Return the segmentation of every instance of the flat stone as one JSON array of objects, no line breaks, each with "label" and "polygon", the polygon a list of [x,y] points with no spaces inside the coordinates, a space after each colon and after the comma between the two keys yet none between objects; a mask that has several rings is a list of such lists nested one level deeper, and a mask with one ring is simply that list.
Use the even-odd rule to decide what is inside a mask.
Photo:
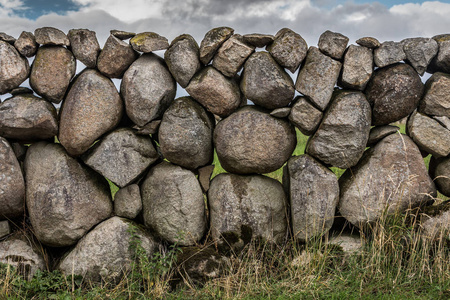
[{"label": "flat stone", "polygon": [[194,174],[190,171],[163,161],[155,167],[151,168],[147,176],[141,185],[141,192],[143,204],[143,215],[145,225],[151,228],[158,236],[171,243],[176,243],[182,246],[193,245],[201,239],[206,229],[205,206],[202,190],[199,183]]},{"label": "flat stone", "polygon": [[15,88],[8,92],[13,96],[15,96],[23,94],[33,94],[33,90],[27,87],[19,87]]},{"label": "flat stone", "polygon": [[20,55],[14,47],[8,43],[4,41],[0,41],[0,94],[4,94],[17,87],[28,78],[30,71],[28,60]]},{"label": "flat stone", "polygon": [[371,120],[371,108],[364,95],[360,92],[341,91],[335,94],[334,98],[326,112],[318,129],[308,142],[305,152],[327,164],[344,169],[351,167],[357,164],[364,152],[369,136]]},{"label": "flat stone", "polygon": [[323,113],[309,102],[306,97],[298,96],[293,106],[289,115],[289,121],[295,125],[303,134],[307,135],[311,135],[315,132],[321,121],[323,116]]},{"label": "flat stone", "polygon": [[340,189],[340,198],[338,208],[341,215],[351,223],[361,228],[365,224],[375,222],[387,213],[391,214],[426,204],[431,198],[436,196],[436,190],[433,182],[429,176],[420,151],[409,137],[399,134],[393,134],[386,137],[364,153],[363,157],[356,166],[346,171],[339,179]]},{"label": "flat stone", "polygon": [[143,55],[132,64],[125,73],[122,80],[120,91],[123,97],[127,114],[130,119],[138,126],[143,126],[156,119],[160,118],[175,98],[176,90],[176,83],[169,71],[163,59],[153,53],[149,53]]},{"label": "flat stone", "polygon": [[68,36],[71,45],[71,49],[75,57],[80,61],[88,68],[95,68],[97,64],[97,60],[100,50],[100,46],[97,39],[95,32],[87,29],[72,29],[68,32]]},{"label": "flat stone", "polygon": [[372,120],[372,125],[386,125],[400,120],[406,117],[416,109],[423,94],[424,87],[420,77],[412,67],[406,64],[396,64],[375,71],[370,80],[365,91],[366,96],[373,109]]},{"label": "flat stone", "polygon": [[30,32],[23,31],[19,37],[15,42],[14,45],[20,54],[26,57],[31,57],[35,55],[37,51],[38,47],[38,45],[36,42],[35,36]]},{"label": "flat stone", "polygon": [[234,34],[234,29],[227,27],[218,27],[212,29],[206,33],[201,43],[199,53],[200,57],[200,61],[205,65],[209,63],[214,56],[216,52],[223,43]]},{"label": "flat stone", "polygon": [[374,62],[376,66],[380,68],[397,63],[406,59],[406,55],[403,49],[403,44],[399,42],[388,41],[382,43],[379,47],[374,50]]},{"label": "flat stone", "polygon": [[4,41],[12,45],[14,45],[14,44],[16,40],[15,38],[3,32],[0,32],[0,41]]},{"label": "flat stone", "polygon": [[73,245],[94,226],[111,215],[113,208],[110,189],[107,181],[91,169],[81,164],[75,159],[69,156],[61,145],[44,142],[33,143],[28,150],[24,165],[26,177],[26,202],[31,223],[33,227],[33,232],[42,244],[53,247],[63,247]]},{"label": "flat stone", "polygon": [[270,109],[280,108],[286,106],[293,100],[295,93],[294,84],[292,78],[277,63],[268,52],[256,52],[248,58],[245,64],[240,85],[241,90],[246,98],[250,100],[255,104]]},{"label": "flat stone", "polygon": [[30,79],[30,85],[37,94],[54,103],[59,103],[63,100],[70,83],[76,72],[76,61],[71,51],[61,46],[45,46],[39,48],[31,68]]},{"label": "flat stone", "polygon": [[439,72],[450,73],[450,34],[444,34],[440,35],[437,35],[432,38],[438,43],[439,49],[437,54],[434,58],[429,65],[427,72],[432,73]]},{"label": "flat stone", "polygon": [[254,34],[247,34],[243,35],[244,40],[246,43],[251,45],[255,47],[261,48],[266,46],[273,42],[275,38],[273,35],[252,33]]},{"label": "flat stone", "polygon": [[369,135],[369,138],[367,142],[367,147],[372,146],[374,145],[387,136],[399,132],[400,128],[396,126],[388,125],[384,125],[382,126],[378,126],[371,128]]},{"label": "flat stone", "polygon": [[57,111],[51,103],[41,98],[36,97],[31,94],[22,94],[8,99],[0,104],[0,136],[17,140],[28,141],[43,140],[51,138],[57,135],[58,131]]},{"label": "flat stone", "polygon": [[246,44],[242,36],[238,34],[234,34],[221,45],[214,57],[212,65],[223,74],[228,77],[233,77],[242,67],[245,61],[254,51],[254,46]]},{"label": "flat stone", "polygon": [[450,130],[450,118],[443,116],[433,116],[432,118],[439,122],[440,124],[449,130]]},{"label": "flat stone", "polygon": [[450,89],[450,75],[439,72],[435,72],[427,81],[425,87],[425,94],[420,102],[418,110],[423,113],[434,116],[442,116],[450,118],[450,93],[448,92]]},{"label": "flat stone", "polygon": [[105,75],[111,78],[121,78],[130,65],[139,57],[138,53],[133,50],[132,46],[126,43],[112,35],[110,35],[107,40],[103,48],[98,57],[97,64],[98,70]]},{"label": "flat stone", "polygon": [[11,233],[11,230],[8,219],[3,221],[0,221],[0,239],[2,239]]},{"label": "flat stone", "polygon": [[62,31],[56,28],[52,27],[43,27],[41,28],[37,28],[34,32],[35,37],[37,43],[43,45],[62,46],[66,46],[66,47],[70,46],[70,42],[66,34]]},{"label": "flat stone", "polygon": [[307,154],[290,158],[283,170],[283,184],[287,187],[287,191],[290,201],[290,207],[293,232],[295,238],[301,241],[307,241],[312,238],[321,236],[327,233],[331,227],[334,221],[336,207],[339,200],[339,186],[337,178],[334,173],[312,157]]},{"label": "flat stone", "polygon": [[372,50],[368,48],[354,45],[350,45],[346,53],[345,52],[344,60],[342,68],[342,74],[340,80],[340,84],[344,87],[363,91],[364,90],[372,75],[374,66],[373,63],[373,57]]},{"label": "flat stone", "polygon": [[119,123],[123,114],[123,105],[122,100],[112,81],[95,70],[91,69],[87,69],[80,74],[73,83],[62,106],[60,113],[60,125],[58,139],[70,155],[77,156],[85,152],[100,136],[116,127]]},{"label": "flat stone", "polygon": [[304,39],[298,34],[288,28],[284,28],[279,30],[275,36],[275,40],[270,44],[266,48],[272,56],[281,66],[286,68],[293,73],[295,72],[305,58],[308,50],[308,46]]},{"label": "flat stone", "polygon": [[410,38],[400,41],[403,45],[403,49],[406,55],[406,62],[412,65],[419,75],[423,76],[427,68],[431,61],[436,55],[438,51],[438,43],[434,39],[428,38]]},{"label": "flat stone", "polygon": [[370,37],[365,37],[358,39],[356,42],[358,45],[369,48],[374,49],[374,48],[378,48],[381,44],[376,38]]},{"label": "flat stone", "polygon": [[202,67],[199,57],[199,46],[192,36],[185,34],[173,40],[169,48],[164,54],[164,58],[169,70],[175,79],[180,85],[181,87],[186,88],[192,78]]},{"label": "flat stone", "polygon": [[143,135],[152,135],[157,133],[159,129],[160,123],[161,125],[161,120],[156,120],[152,121],[143,126],[134,125],[132,128],[136,130],[136,134]]},{"label": "flat stone", "polygon": [[217,154],[222,167],[229,172],[239,174],[264,173],[269,173],[281,168],[291,155],[296,145],[296,136],[294,128],[287,120],[276,118],[261,110],[254,106],[245,106],[225,119],[218,123],[214,132],[214,142]]},{"label": "flat stone", "polygon": [[147,53],[159,50],[164,50],[168,48],[169,44],[167,38],[163,37],[156,33],[152,32],[143,32],[136,35],[130,39],[130,43],[134,50],[140,52]]},{"label": "flat stone", "polygon": [[335,59],[340,60],[343,56],[349,40],[349,38],[339,33],[327,30],[319,36],[318,46],[321,52]]},{"label": "flat stone", "polygon": [[289,116],[291,112],[291,108],[289,107],[283,107],[281,108],[277,108],[270,112],[270,115],[279,118],[285,118]]},{"label": "flat stone", "polygon": [[194,76],[188,86],[186,87],[186,91],[196,100],[210,112],[223,118],[226,117],[236,110],[241,105],[241,95],[238,83],[234,80],[226,77],[221,73],[212,67],[206,67]]},{"label": "flat stone", "polygon": [[198,179],[202,188],[203,192],[207,192],[209,190],[211,177],[213,173],[215,166],[213,165],[207,165],[209,166],[205,166],[198,169]]},{"label": "flat stone", "polygon": [[116,216],[122,217],[130,219],[135,219],[142,210],[142,201],[138,184],[132,184],[118,190],[114,198],[114,212]]},{"label": "flat stone", "polygon": [[334,245],[339,247],[345,254],[349,255],[361,252],[363,250],[364,242],[364,241],[360,236],[353,234],[340,233],[339,235],[335,235],[330,238],[327,243],[329,245]]},{"label": "flat stone", "polygon": [[327,106],[330,100],[341,69],[341,63],[321,53],[319,49],[315,47],[310,47],[304,64],[299,73],[295,85],[295,89],[299,92],[308,97],[310,101],[323,111]]},{"label": "flat stone", "polygon": [[117,30],[110,30],[110,34],[121,40],[124,40],[129,39],[135,36],[137,34],[133,32],[132,32]]}]

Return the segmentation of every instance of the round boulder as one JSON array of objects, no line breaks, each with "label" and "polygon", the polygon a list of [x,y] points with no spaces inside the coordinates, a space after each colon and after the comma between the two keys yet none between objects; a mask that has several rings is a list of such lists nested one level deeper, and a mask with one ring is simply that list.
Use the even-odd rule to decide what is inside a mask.
[{"label": "round boulder", "polygon": [[28,60],[20,55],[14,47],[8,43],[0,40],[0,94],[4,94],[17,87],[24,81],[26,80],[30,71]]},{"label": "round boulder", "polygon": [[446,157],[448,158],[444,158],[437,160],[434,169],[434,175],[435,181],[437,188],[440,192],[448,197],[450,197],[450,157]]}]

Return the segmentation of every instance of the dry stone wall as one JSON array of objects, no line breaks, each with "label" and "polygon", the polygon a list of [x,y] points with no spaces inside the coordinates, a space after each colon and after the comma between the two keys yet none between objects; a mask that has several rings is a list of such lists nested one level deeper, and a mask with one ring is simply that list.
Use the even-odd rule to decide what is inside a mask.
[{"label": "dry stone wall", "polygon": [[[450,197],[450,34],[426,38],[411,38],[398,42],[381,42],[371,37],[360,38],[353,46],[343,34],[327,31],[319,37],[318,46],[309,46],[299,34],[284,27],[275,36],[264,34],[237,35],[232,28],[224,27],[209,30],[199,45],[189,34],[183,34],[170,42],[154,32],[135,33],[113,30],[101,50],[94,31],[73,28],[67,34],[55,28],[45,27],[32,32],[24,32],[16,39],[5,34],[0,35],[0,94],[12,94],[0,106],[0,240],[0,262],[15,264],[19,256],[32,276],[37,269],[45,268],[41,254],[19,233],[11,233],[12,223],[24,222],[31,227],[37,241],[49,250],[61,247],[53,267],[67,274],[74,273],[93,280],[116,280],[119,272],[129,270],[132,257],[129,247],[131,238],[139,237],[149,256],[163,243],[190,247],[206,240],[215,241],[221,251],[237,251],[253,239],[280,244],[290,238],[303,242],[326,235],[338,214],[358,229],[376,221],[384,214],[432,204],[438,192]],[[304,155],[293,156],[297,141],[296,129],[309,137]],[[226,172],[212,178],[214,151]],[[406,135],[390,124],[407,118]],[[265,175],[281,168],[283,172],[282,183]],[[447,217],[428,224],[439,224],[439,230],[450,228]],[[175,99],[177,83],[191,96]],[[107,179],[120,188],[113,201]],[[347,169],[339,179],[330,167]],[[77,60],[87,67],[79,74],[75,74]],[[422,159],[432,154],[429,171]],[[421,78],[426,72],[433,74],[424,85]],[[119,91],[111,78],[121,79]],[[20,86],[28,77],[31,88]],[[152,52],[165,49],[163,57]],[[34,57],[31,67],[28,59]]]}]

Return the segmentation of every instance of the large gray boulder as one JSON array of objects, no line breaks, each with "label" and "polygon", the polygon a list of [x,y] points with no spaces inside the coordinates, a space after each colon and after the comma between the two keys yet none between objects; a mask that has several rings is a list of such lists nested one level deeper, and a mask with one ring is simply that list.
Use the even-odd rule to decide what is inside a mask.
[{"label": "large gray boulder", "polygon": [[413,208],[427,203],[431,198],[436,196],[436,189],[433,182],[429,176],[420,151],[409,137],[399,134],[393,134],[386,137],[373,147],[366,151],[363,157],[355,167],[347,170],[339,179],[340,189],[340,198],[338,208],[341,215],[351,223],[359,227],[363,226],[367,223],[373,223],[386,213],[391,214],[397,212],[402,212],[409,208]]},{"label": "large gray boulder", "polygon": [[310,47],[304,64],[299,73],[295,85],[296,90],[306,96],[319,108],[323,111],[327,106],[330,100],[341,69],[341,63],[321,53],[319,49],[315,47]]},{"label": "large gray boulder", "polygon": [[98,225],[78,242],[78,244],[62,259],[57,268],[65,275],[77,275],[82,276],[85,281],[104,282],[108,283],[117,282],[131,271],[132,263],[140,257],[135,257],[139,250],[145,250],[140,254],[150,257],[157,251],[157,244],[151,236],[137,224],[129,220],[118,217],[112,217]]},{"label": "large gray boulder", "polygon": [[132,64],[125,73],[122,81],[120,91],[123,97],[127,114],[130,119],[138,126],[143,126],[151,121],[160,117],[174,99],[176,92],[176,84],[163,59],[153,53],[149,53],[143,55]]},{"label": "large gray boulder", "polygon": [[450,118],[450,93],[448,92],[450,89],[450,74],[440,73],[442,72],[435,72],[427,81],[425,87],[425,94],[420,102],[418,110],[423,113],[434,116],[442,116]]},{"label": "large gray boulder", "polygon": [[370,37],[363,37],[357,40],[356,39],[356,43],[361,46],[366,47],[371,49],[378,48],[381,44],[376,38]]},{"label": "large gray boulder", "polygon": [[112,81],[95,70],[91,69],[87,69],[79,75],[72,85],[63,104],[60,114],[60,126],[58,138],[61,143],[68,152],[72,156],[80,155],[86,151],[100,136],[116,127],[121,119],[123,112],[123,105],[122,100],[117,90]]},{"label": "large gray boulder", "polygon": [[36,97],[31,94],[21,94],[6,100],[0,104],[0,136],[7,138],[11,138],[16,140],[29,141],[48,139],[57,135],[58,131],[57,111],[51,103],[41,98]]},{"label": "large gray boulder", "polygon": [[124,73],[134,61],[138,58],[139,54],[133,50],[132,46],[115,37],[114,35],[110,35],[107,40],[105,44],[98,57],[97,64],[98,70],[103,74],[111,78],[122,78]]},{"label": "large gray boulder", "polygon": [[284,163],[288,160],[295,148],[296,144],[296,136],[294,128],[287,120],[276,118],[256,107],[250,106],[246,106],[219,122],[214,132],[214,142],[219,160],[223,168],[229,172],[239,174],[262,173],[269,173],[281,168]]},{"label": "large gray boulder", "polygon": [[82,158],[85,163],[93,169],[120,187],[124,187],[133,182],[153,163],[159,158],[159,156],[153,145],[152,141],[149,136],[138,135],[132,128],[121,128],[111,132],[105,136],[88,151]]},{"label": "large gray boulder", "polygon": [[255,47],[250,45],[245,42],[242,36],[238,34],[234,34],[221,45],[214,57],[212,65],[223,74],[228,77],[233,77],[240,70],[243,65],[245,61],[254,51]]},{"label": "large gray boulder", "polygon": [[364,95],[360,92],[341,91],[335,94],[334,98],[325,114],[319,127],[315,133],[308,142],[305,152],[327,164],[344,169],[348,168],[357,164],[365,149],[369,136],[371,120],[371,108]]},{"label": "large gray boulder", "polygon": [[68,37],[70,41],[71,49],[75,57],[80,61],[88,68],[95,68],[97,64],[97,60],[100,50],[100,46],[97,39],[95,32],[87,29],[71,29],[68,33]]},{"label": "large gray boulder", "polygon": [[4,94],[17,87],[24,81],[26,80],[30,71],[28,60],[21,56],[13,46],[8,43],[4,41],[0,41],[0,94]]},{"label": "large gray boulder", "polygon": [[210,216],[211,236],[219,245],[225,249],[229,247],[237,251],[253,239],[256,240],[260,239],[270,243],[281,243],[286,236],[287,232],[287,199],[281,183],[271,178],[259,175],[244,176],[226,173],[217,175],[212,181],[208,194],[208,200],[210,211]]},{"label": "large gray boulder", "polygon": [[450,34],[443,34],[439,35],[433,36],[433,39],[438,43],[439,49],[437,54],[434,58],[429,65],[427,72],[431,73],[438,72],[450,73]]},{"label": "large gray boulder", "polygon": [[76,68],[76,61],[72,53],[67,49],[61,46],[45,46],[39,48],[31,68],[30,79],[30,85],[37,94],[50,101],[56,103],[60,103],[63,99],[69,86],[71,80],[75,74]]},{"label": "large gray boulder", "polygon": [[388,41],[382,43],[379,47],[374,50],[374,62],[377,67],[382,68],[402,61],[406,59],[406,55],[403,49],[403,44],[399,42]]},{"label": "large gray boulder", "polygon": [[159,50],[164,50],[168,48],[169,44],[167,38],[163,37],[156,33],[152,32],[143,32],[136,35],[130,39],[130,44],[136,52],[137,51],[147,53]]},{"label": "large gray boulder", "polygon": [[171,243],[176,243],[181,246],[194,245],[203,237],[206,227],[205,204],[201,187],[195,175],[190,171],[166,162],[162,162],[150,170],[147,176],[141,185],[141,192],[143,204],[143,216],[145,225],[149,227],[161,238]]},{"label": "large gray boulder", "polygon": [[0,215],[0,220],[17,217],[23,215],[25,206],[25,184],[20,165],[13,150],[7,140],[0,136]]},{"label": "large gray boulder", "polygon": [[419,75],[412,67],[406,64],[396,64],[389,67],[377,69],[374,73],[366,88],[365,92],[367,99],[373,108],[372,121],[372,125],[386,125],[402,119],[410,114],[418,105],[423,93],[424,87]]},{"label": "large gray boulder", "polygon": [[34,56],[38,48],[34,34],[30,32],[23,31],[20,35],[18,39],[15,41],[14,46],[17,49],[20,54],[26,57],[30,57]]},{"label": "large gray boulder", "polygon": [[4,32],[0,32],[0,41],[4,41],[12,45],[14,45],[14,44],[16,40],[13,36],[9,35],[8,34]]},{"label": "large gray boulder", "polygon": [[359,90],[364,90],[372,75],[373,71],[373,57],[372,50],[368,48],[354,45],[350,45],[345,53],[340,84],[344,87]]},{"label": "large gray boulder", "polygon": [[213,161],[213,133],[215,121],[212,115],[206,112],[203,107],[190,97],[183,97],[175,100],[166,111],[163,116],[158,135],[161,154],[168,160],[173,163],[189,169],[196,169]]},{"label": "large gray boulder", "polygon": [[330,170],[307,154],[290,158],[283,170],[283,184],[287,189],[288,196],[290,200],[290,205],[293,233],[296,238],[301,241],[306,241],[310,239],[327,233],[331,227],[334,221],[335,212],[339,197],[339,185],[336,175]]},{"label": "large gray boulder", "polygon": [[227,27],[217,27],[219,28],[214,28],[207,32],[204,37],[201,43],[199,51],[200,60],[205,66],[209,63],[221,45],[229,38],[233,35],[234,29]]},{"label": "large gray boulder", "polygon": [[275,40],[270,44],[266,48],[275,60],[283,67],[294,73],[300,65],[304,59],[307,53],[308,49],[307,43],[305,41],[301,36],[290,29],[284,28],[279,30],[275,36]]},{"label": "large gray boulder", "polygon": [[327,30],[319,36],[318,46],[322,53],[335,59],[340,60],[343,56],[348,44],[349,38],[339,33]]},{"label": "large gray boulder", "polygon": [[311,135],[315,132],[319,125],[321,121],[323,116],[323,112],[318,109],[308,101],[306,97],[298,96],[292,108],[288,117],[290,122],[295,126],[305,135]]},{"label": "large gray boulder", "polygon": [[438,51],[438,43],[434,39],[428,38],[409,38],[402,41],[404,51],[406,55],[406,61],[412,65],[419,75],[423,76],[427,68],[431,61],[436,55]]},{"label": "large gray boulder", "polygon": [[270,109],[273,109],[287,106],[291,102],[294,97],[295,92],[293,80],[277,63],[268,52],[256,52],[249,57],[244,66],[244,69],[240,85],[241,90],[246,98],[250,100],[257,105]]},{"label": "large gray boulder", "polygon": [[52,27],[40,27],[42,28],[37,28],[34,33],[36,40],[37,43],[42,45],[59,46],[70,46],[70,42],[68,38],[64,32],[56,28]]}]

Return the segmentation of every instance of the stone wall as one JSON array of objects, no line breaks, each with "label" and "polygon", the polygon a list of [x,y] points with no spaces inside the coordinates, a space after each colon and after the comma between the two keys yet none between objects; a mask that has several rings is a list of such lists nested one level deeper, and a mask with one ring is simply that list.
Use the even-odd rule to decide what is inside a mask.
[{"label": "stone wall", "polygon": [[[10,234],[12,224],[29,224],[37,241],[52,253],[59,253],[54,268],[68,274],[79,274],[93,280],[110,279],[131,266],[130,238],[138,236],[150,255],[161,243],[191,246],[207,240],[216,242],[221,251],[238,250],[253,239],[282,244],[289,238],[304,242],[314,237],[326,236],[338,214],[358,229],[376,221],[384,214],[432,204],[438,192],[450,197],[450,35],[381,43],[374,38],[365,37],[348,46],[349,38],[327,30],[319,38],[318,47],[308,46],[300,35],[288,29],[281,29],[275,36],[259,34],[238,35],[229,27],[211,29],[199,44],[188,34],[180,35],[169,44],[166,38],[151,32],[137,34],[113,30],[101,50],[95,32],[84,29],[71,30],[66,34],[54,28],[46,27],[22,33],[18,39],[0,33],[0,94],[12,94],[0,106],[0,221],[0,249],[0,262],[12,263],[19,253],[32,274],[36,269],[45,267],[44,260],[18,233]],[[304,155],[292,156],[297,144],[296,128],[309,138]],[[212,178],[214,150],[225,172]],[[283,183],[264,175],[281,168],[283,172]],[[408,117],[405,136],[392,124]],[[175,99],[177,84],[191,96]],[[106,178],[120,188],[113,199]],[[329,167],[347,169],[339,179]],[[429,220],[445,228],[450,228],[448,221]],[[432,154],[429,171],[422,159]],[[426,72],[433,74],[424,85],[421,78]],[[77,61],[87,67],[76,75]],[[119,92],[111,78],[121,79]],[[165,49],[164,58],[152,52]],[[30,88],[20,86],[28,78]],[[34,57],[31,67],[27,58]]]}]

